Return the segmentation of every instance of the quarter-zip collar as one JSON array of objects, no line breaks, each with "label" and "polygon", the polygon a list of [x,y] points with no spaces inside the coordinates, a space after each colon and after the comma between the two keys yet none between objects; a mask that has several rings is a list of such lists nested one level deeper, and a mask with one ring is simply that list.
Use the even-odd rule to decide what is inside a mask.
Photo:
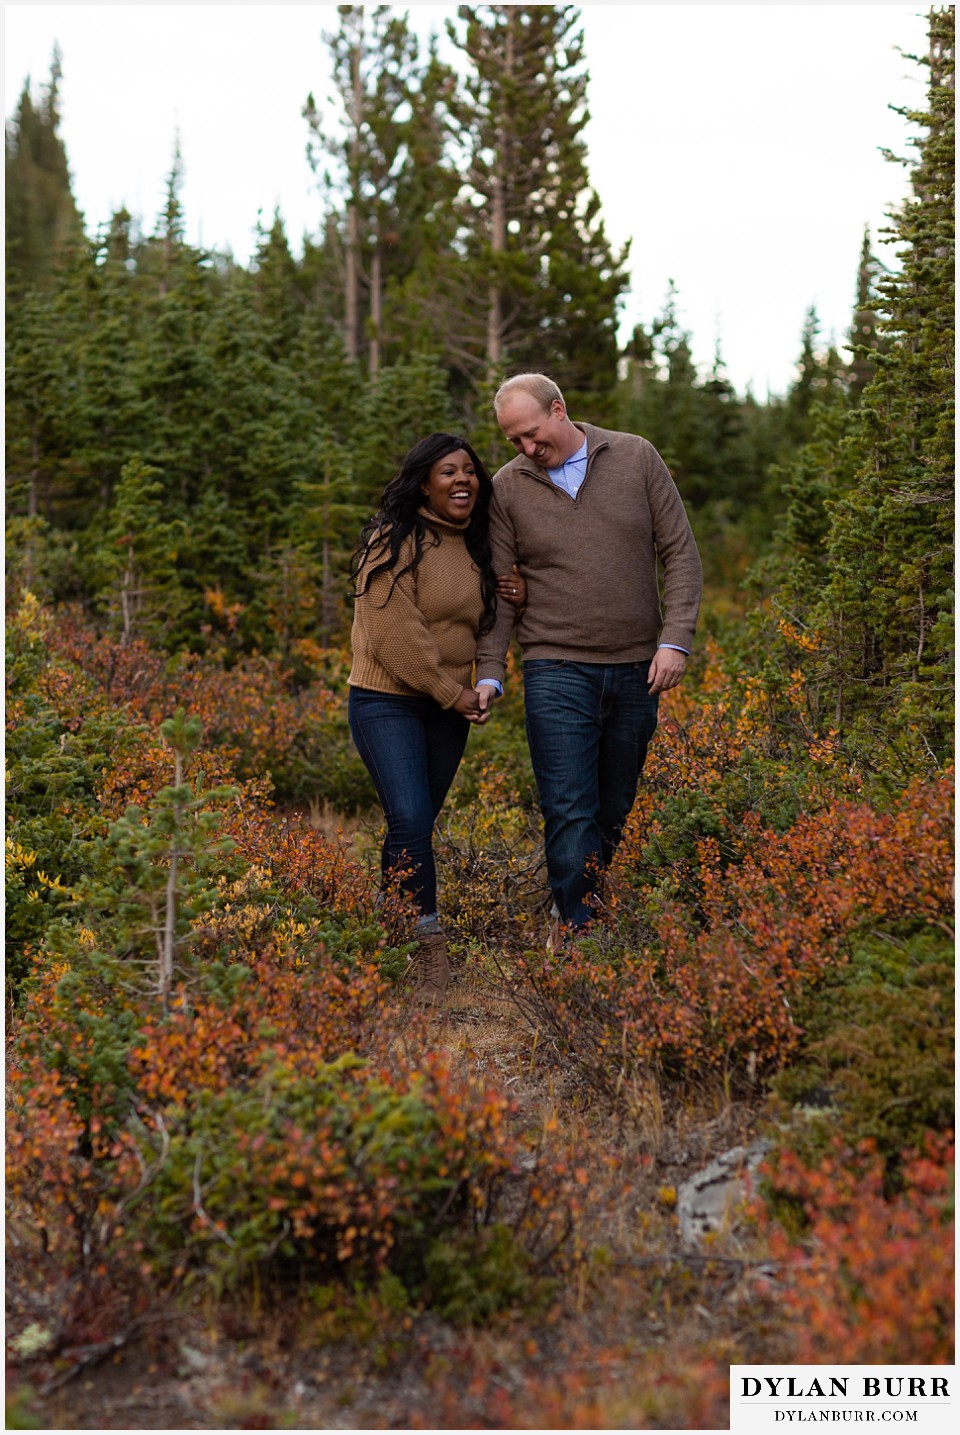
[{"label": "quarter-zip collar", "polygon": [[594,426],[575,422],[574,426],[584,434],[587,440],[587,463],[582,483],[576,499],[572,499],[569,494],[555,484],[551,478],[547,469],[524,457],[518,464],[518,471],[547,484],[562,497],[575,504],[579,502],[582,493],[588,481],[597,454],[609,447],[609,440],[600,437]]}]

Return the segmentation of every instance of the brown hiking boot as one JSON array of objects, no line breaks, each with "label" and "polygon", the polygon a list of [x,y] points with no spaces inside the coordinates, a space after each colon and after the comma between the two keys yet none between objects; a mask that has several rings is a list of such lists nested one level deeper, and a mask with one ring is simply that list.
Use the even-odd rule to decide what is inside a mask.
[{"label": "brown hiking boot", "polygon": [[413,958],[413,970],[411,974],[414,982],[413,1001],[424,1005],[435,1005],[441,1001],[447,991],[451,975],[445,934],[439,930],[423,934]]}]

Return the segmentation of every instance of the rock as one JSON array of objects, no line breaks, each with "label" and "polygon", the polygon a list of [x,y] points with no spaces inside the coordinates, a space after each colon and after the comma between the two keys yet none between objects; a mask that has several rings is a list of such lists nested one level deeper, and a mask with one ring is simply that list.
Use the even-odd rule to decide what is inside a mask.
[{"label": "rock", "polygon": [[677,1194],[677,1214],[682,1244],[688,1248],[698,1246],[706,1235],[730,1230],[735,1224],[737,1209],[750,1194],[750,1180],[770,1148],[769,1141],[756,1141],[748,1147],[739,1146],[721,1154],[679,1187]]},{"label": "rock", "polygon": [[178,1349],[178,1375],[183,1379],[206,1372],[210,1366],[211,1362],[209,1355],[185,1342],[181,1342]]},{"label": "rock", "polygon": [[56,1342],[54,1329],[34,1321],[16,1336],[9,1338],[7,1343],[11,1353],[21,1360],[27,1361],[52,1349]]}]

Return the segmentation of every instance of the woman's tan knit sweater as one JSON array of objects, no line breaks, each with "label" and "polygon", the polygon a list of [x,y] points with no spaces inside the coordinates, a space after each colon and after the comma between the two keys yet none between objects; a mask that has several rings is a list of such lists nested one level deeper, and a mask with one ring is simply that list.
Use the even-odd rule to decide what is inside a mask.
[{"label": "woman's tan knit sweater", "polygon": [[[361,567],[352,633],[353,662],[348,682],[353,686],[401,695],[428,694],[444,708],[451,708],[465,687],[472,686],[478,629],[484,612],[479,568],[471,559],[464,540],[464,530],[420,510],[428,525],[420,563],[397,580],[395,574],[411,560],[414,548],[412,536],[404,542],[395,569],[375,576],[368,587]],[[374,566],[382,559],[379,549],[366,566]]]}]

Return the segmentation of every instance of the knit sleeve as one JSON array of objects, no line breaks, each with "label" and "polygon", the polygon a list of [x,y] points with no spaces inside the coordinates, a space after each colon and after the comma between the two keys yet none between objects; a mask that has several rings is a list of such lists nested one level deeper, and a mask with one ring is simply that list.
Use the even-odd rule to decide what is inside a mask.
[{"label": "knit sleeve", "polygon": [[[356,601],[363,606],[364,629],[369,652],[399,683],[433,697],[443,709],[452,707],[463,690],[462,685],[442,671],[438,646],[417,604],[415,573],[409,570],[397,579],[395,569],[374,576]],[[402,567],[407,560],[402,554],[397,567]]]},{"label": "knit sleeve", "polygon": [[695,539],[678,490],[663,460],[651,445],[645,444],[647,491],[652,517],[654,538],[657,554],[663,566],[663,599],[664,619],[659,638],[660,643],[679,647],[692,652],[702,593],[702,567]]},{"label": "knit sleeve", "polygon": [[[507,602],[498,601],[494,626],[479,639],[476,664],[477,679],[492,678],[503,684],[505,675],[505,663],[516,616],[513,607]],[[502,493],[495,480],[490,512],[490,527],[489,532],[493,569],[495,573],[509,573],[513,564],[520,562],[516,533],[505,506]]]}]

